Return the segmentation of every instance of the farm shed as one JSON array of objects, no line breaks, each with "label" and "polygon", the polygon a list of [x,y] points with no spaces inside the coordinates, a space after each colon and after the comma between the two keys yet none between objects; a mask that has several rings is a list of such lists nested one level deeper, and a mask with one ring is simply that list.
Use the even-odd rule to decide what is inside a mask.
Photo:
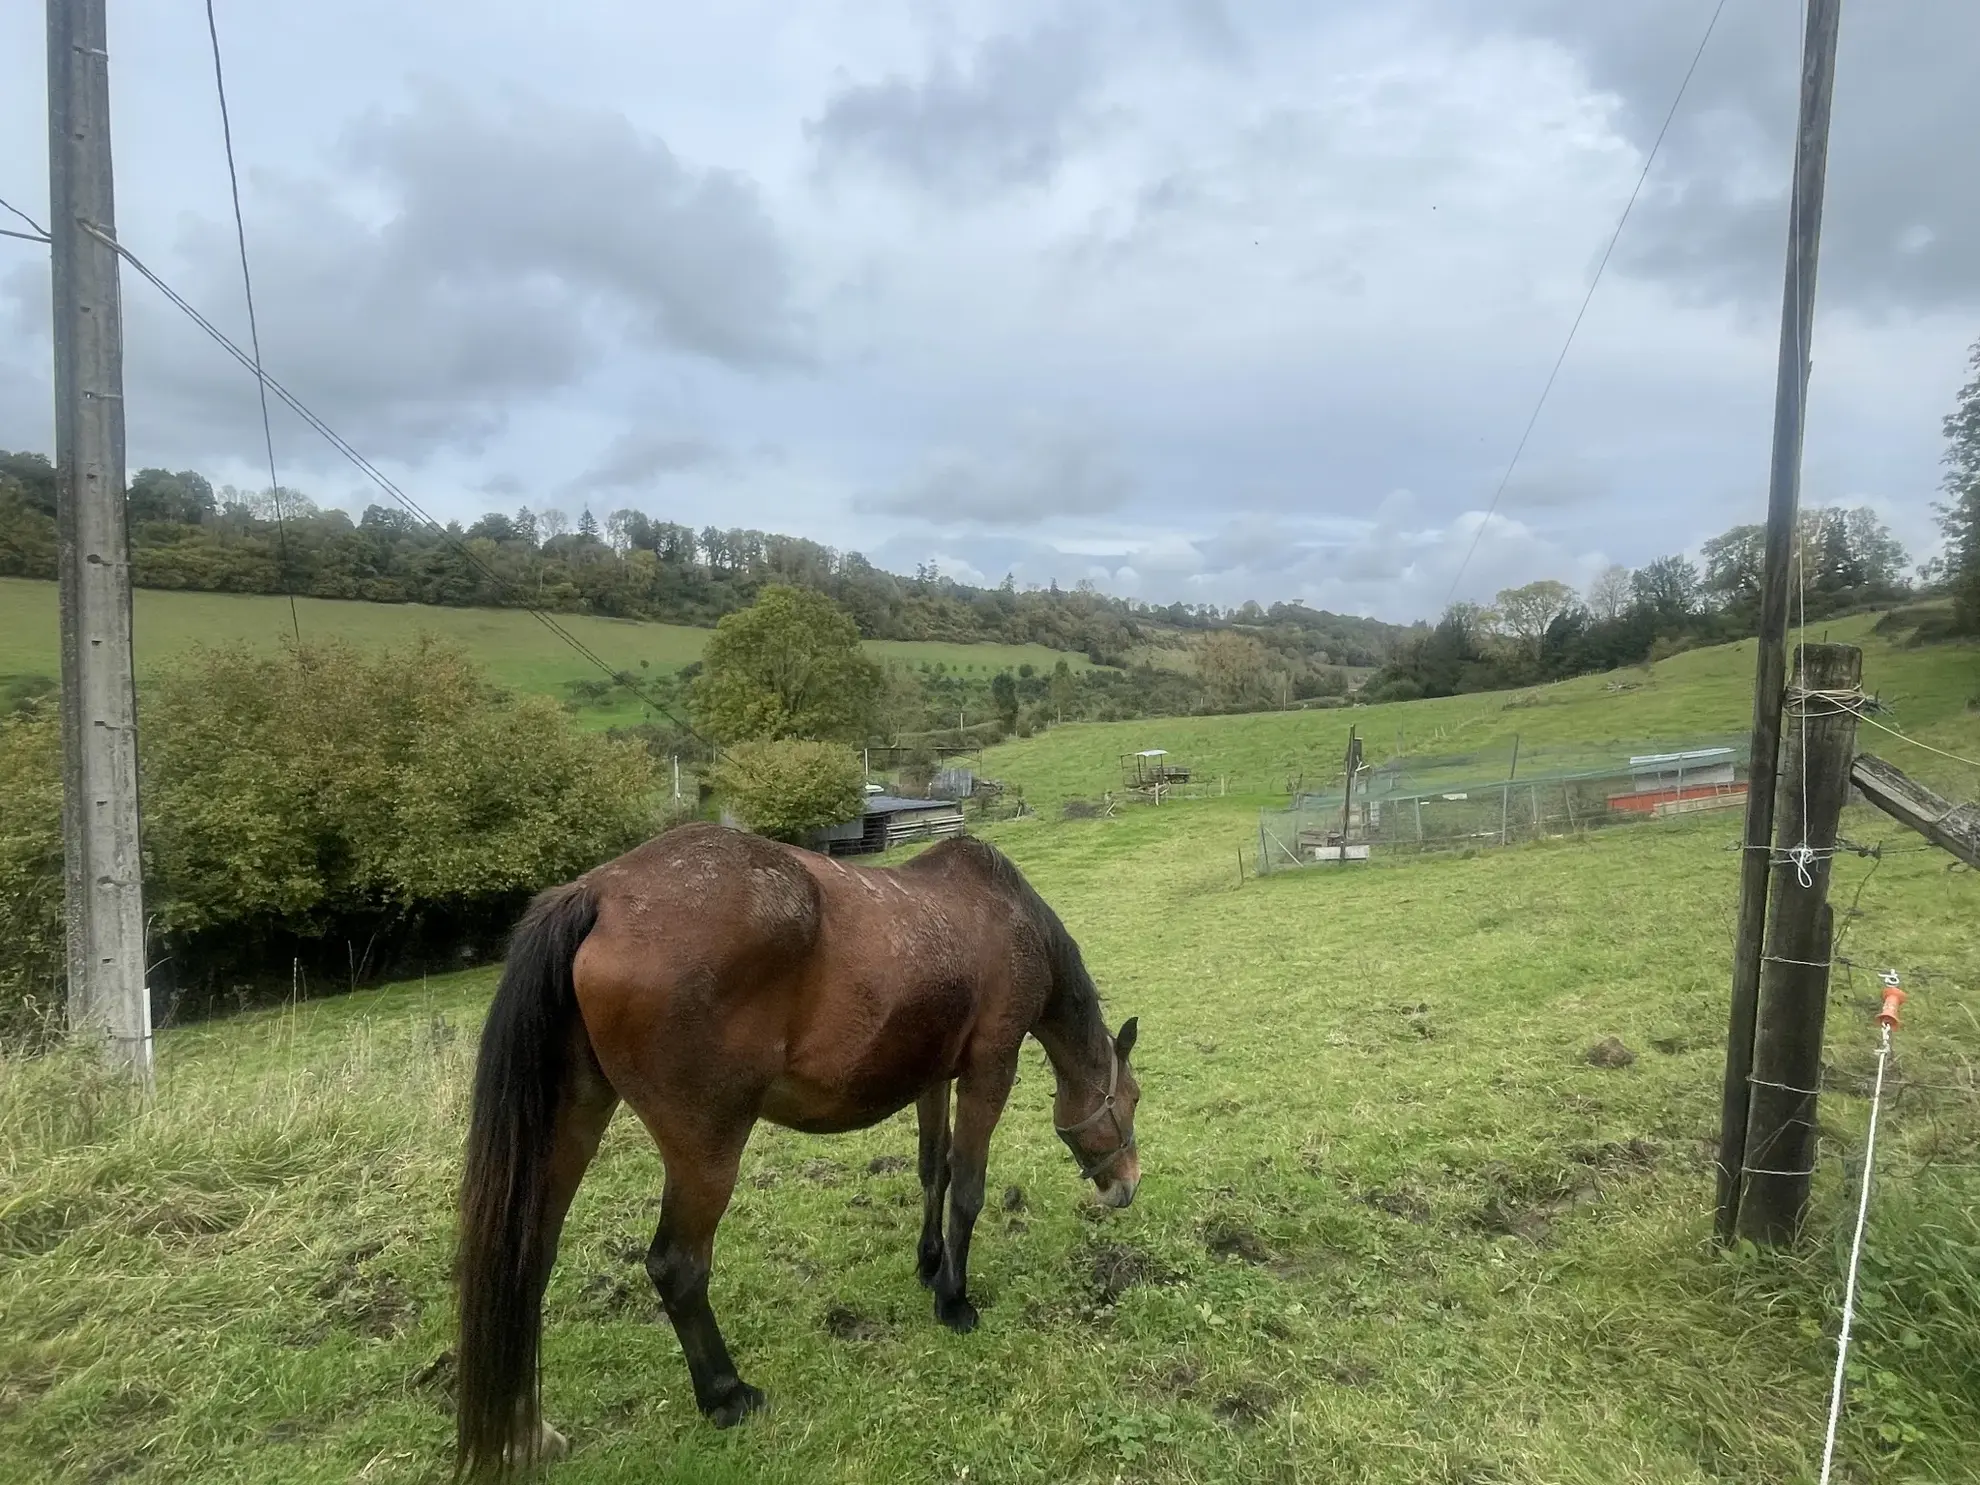
[{"label": "farm shed", "polygon": [[1610,808],[1626,812],[1664,815],[1743,805],[1747,787],[1736,775],[1736,754],[1731,746],[1630,756],[1631,790],[1610,796]]},{"label": "farm shed", "polygon": [[914,799],[884,794],[868,794],[861,817],[825,829],[812,838],[814,848],[835,856],[879,853],[889,848],[919,840],[944,838],[964,833],[965,821],[962,806],[955,801],[938,799]]}]

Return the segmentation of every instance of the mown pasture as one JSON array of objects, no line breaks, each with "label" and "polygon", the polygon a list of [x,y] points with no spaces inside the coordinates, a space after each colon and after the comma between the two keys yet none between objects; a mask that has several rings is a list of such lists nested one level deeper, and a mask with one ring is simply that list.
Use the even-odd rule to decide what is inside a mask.
[{"label": "mown pasture", "polygon": [[[340,639],[368,649],[409,642],[423,633],[458,644],[486,668],[496,681],[519,691],[571,699],[570,683],[606,680],[599,669],[525,610],[377,604],[306,598],[297,600],[297,621],[306,640]],[[200,644],[276,646],[293,633],[287,598],[279,597],[137,589],[133,630],[140,672]],[[565,614],[554,619],[614,669],[645,677],[670,673],[700,658],[712,629]],[[59,670],[56,589],[52,583],[0,577],[0,684],[15,676],[55,676]],[[1028,663],[1047,672],[1062,658],[1077,669],[1089,668],[1088,658],[1035,645],[962,644],[927,641],[868,641],[866,650],[877,659],[987,676]],[[619,693],[581,707],[580,720],[598,727],[642,721],[644,709],[636,697]]]},{"label": "mown pasture", "polygon": [[[912,1270],[918,1211],[911,1118],[832,1140],[761,1130],[718,1244],[713,1296],[745,1375],[772,1394],[773,1411],[728,1434],[705,1426],[638,1262],[655,1221],[659,1165],[645,1134],[622,1114],[576,1203],[548,1306],[545,1406],[578,1446],[554,1481],[1051,1481],[1672,1482],[1814,1479],[1872,1049],[1870,966],[1896,965],[1912,986],[1882,1150],[1843,1459],[1854,1481],[1980,1481],[1980,976],[1974,879],[1861,808],[1844,830],[1892,853],[1838,863],[1835,895],[1855,969],[1834,986],[1825,1146],[1810,1243],[1789,1257],[1714,1251],[1709,1216],[1738,817],[1702,816],[1504,850],[1240,880],[1256,801],[1235,797],[990,828],[1079,936],[1115,1017],[1140,1016],[1144,1188],[1126,1213],[1093,1210],[1049,1127],[1049,1073],[1032,1052],[992,1153],[992,1201],[972,1257],[983,1328],[961,1339],[936,1326]],[[0,1479],[404,1482],[447,1478],[450,1211],[474,1039],[494,974],[481,970],[167,1031],[156,1103],[143,1108],[68,1059],[0,1062]],[[1640,692],[1570,682],[1559,704],[1486,696],[1357,712],[1408,731],[1593,725],[1588,741],[1722,729],[1742,657],[1704,652],[1668,661]],[[1973,756],[1972,651],[1871,647],[1870,676],[1921,734]],[[1095,794],[1122,728],[1067,728],[994,756],[1034,797]],[[1289,727],[1350,723],[1317,715],[1188,722],[1200,754],[1277,767]],[[1588,1051],[1613,1036],[1635,1060],[1596,1066]]]}]

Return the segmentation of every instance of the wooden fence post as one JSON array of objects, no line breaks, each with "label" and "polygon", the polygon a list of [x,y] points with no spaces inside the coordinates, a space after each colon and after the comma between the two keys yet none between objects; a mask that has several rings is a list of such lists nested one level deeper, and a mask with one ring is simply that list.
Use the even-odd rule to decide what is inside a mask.
[{"label": "wooden fence post", "polygon": [[1795,1239],[1806,1211],[1816,1153],[1817,1095],[1834,934],[1827,894],[1841,811],[1848,796],[1861,674],[1861,650],[1841,644],[1798,645],[1784,714],[1785,764],[1779,775],[1766,937],[1762,960],[1736,1232],[1762,1245],[1785,1244]]}]

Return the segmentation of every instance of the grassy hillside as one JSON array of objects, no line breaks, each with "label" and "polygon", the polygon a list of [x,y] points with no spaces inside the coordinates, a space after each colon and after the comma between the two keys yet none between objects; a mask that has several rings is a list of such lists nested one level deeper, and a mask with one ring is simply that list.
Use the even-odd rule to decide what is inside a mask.
[{"label": "grassy hillside", "polygon": [[[992,749],[982,763],[986,775],[1023,784],[1030,802],[1049,808],[1065,798],[1093,798],[1119,786],[1119,755],[1144,748],[1164,748],[1194,769],[1196,778],[1247,795],[1283,794],[1300,777],[1311,787],[1338,777],[1350,726],[1358,727],[1371,763],[1399,753],[1414,756],[1478,752],[1509,763],[1513,736],[1518,734],[1524,771],[1546,766],[1549,751],[1626,753],[1632,743],[1744,734],[1750,726],[1755,642],[1688,651],[1652,667],[1585,677],[1514,693],[1495,693],[1345,709],[1071,725]],[[1980,693],[1980,646],[1904,647],[1870,633],[1874,618],[1858,617],[1825,626],[1809,635],[1863,645],[1866,689],[1879,692],[1893,714],[1883,719],[1910,734],[1967,757],[1980,756],[1980,716],[1966,705]],[[1865,727],[1865,745],[1924,777],[1949,765]]]},{"label": "grassy hillside", "polygon": [[[636,1120],[619,1117],[574,1207],[547,1309],[545,1406],[577,1443],[557,1485],[735,1482],[1479,1482],[1648,1485],[1815,1478],[1873,1051],[1871,968],[1897,966],[1911,988],[1880,1148],[1842,1461],[1846,1480],[1980,1483],[1980,947],[1980,880],[1860,807],[1844,831],[1892,847],[1882,862],[1839,858],[1835,893],[1847,964],[1831,995],[1816,1209],[1797,1255],[1718,1254],[1708,1237],[1736,860],[1728,817],[1693,817],[1532,846],[1239,880],[1254,804],[1229,797],[1087,822],[1015,821],[993,831],[1080,940],[1115,1017],[1140,1015],[1144,1188],[1131,1210],[1103,1215],[1086,1202],[1049,1124],[1050,1074],[1032,1048],[992,1153],[993,1203],[972,1252],[982,1329],[961,1339],[936,1326],[912,1271],[918,1212],[911,1117],[831,1140],[760,1130],[718,1242],[712,1298],[745,1375],[772,1394],[773,1411],[726,1435],[705,1426],[638,1261],[654,1222],[659,1162]],[[478,971],[165,1032],[157,1100],[141,1106],[71,1062],[0,1063],[0,1480],[407,1482],[446,1478],[451,1217],[473,1045],[494,972]],[[1356,713],[1365,728],[1501,730],[1578,746],[1736,725],[1746,653],[1677,658],[1644,691],[1614,696],[1578,681],[1543,706],[1485,697]],[[1973,650],[1871,648],[1871,673],[1907,729],[1974,756]],[[1178,735],[1233,772],[1273,769],[1346,715],[1192,721]],[[1098,790],[1080,734],[1111,751],[1149,729],[1070,729],[1002,753],[998,770],[1040,792]],[[1591,1066],[1586,1050],[1615,1036],[1636,1055],[1628,1067]]]},{"label": "grassy hillside", "polygon": [[[568,681],[601,679],[599,670],[524,610],[472,609],[298,599],[296,612],[305,639],[334,637],[362,646],[384,646],[429,633],[465,646],[503,685],[565,698]],[[138,589],[134,598],[134,631],[139,671],[200,644],[246,643],[274,647],[293,632],[286,598]],[[674,670],[699,658],[712,630],[575,615],[558,615],[556,620],[613,667],[645,674]],[[49,583],[0,577],[0,682],[21,675],[55,676],[59,670],[56,589]],[[1061,658],[1084,670],[1088,659],[1036,646],[873,641],[866,648],[878,658],[986,674],[1027,663],[1050,670]],[[640,720],[636,701],[585,708],[584,718],[600,726]]]}]

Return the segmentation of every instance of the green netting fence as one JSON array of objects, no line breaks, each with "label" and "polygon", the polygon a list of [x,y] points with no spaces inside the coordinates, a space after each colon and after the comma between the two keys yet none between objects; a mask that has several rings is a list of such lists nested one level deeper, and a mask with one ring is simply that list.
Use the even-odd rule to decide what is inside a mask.
[{"label": "green netting fence", "polygon": [[1395,759],[1359,770],[1351,794],[1344,794],[1341,779],[1328,791],[1297,794],[1287,808],[1260,812],[1257,867],[1262,874],[1319,864],[1350,863],[1383,855],[1501,845],[1744,805],[1747,778],[1745,737],[1709,737],[1562,745]]}]

